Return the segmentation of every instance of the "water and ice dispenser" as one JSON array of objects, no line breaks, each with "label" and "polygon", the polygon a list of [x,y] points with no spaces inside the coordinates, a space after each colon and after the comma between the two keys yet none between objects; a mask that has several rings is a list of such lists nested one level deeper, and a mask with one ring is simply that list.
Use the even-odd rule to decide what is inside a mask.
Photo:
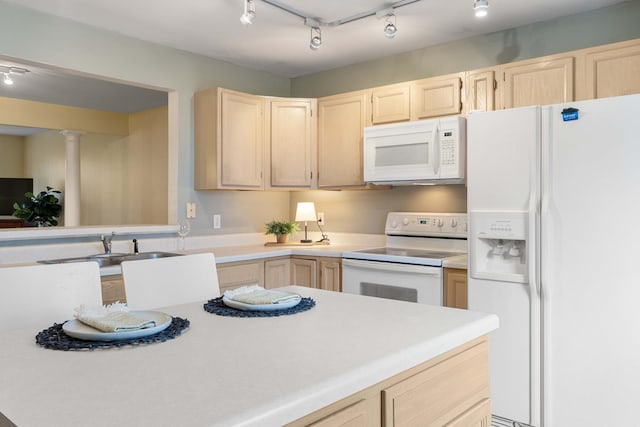
[{"label": "water and ice dispenser", "polygon": [[527,237],[528,223],[528,212],[514,211],[471,211],[469,216],[470,226],[470,274],[472,278],[522,283],[528,283]]}]

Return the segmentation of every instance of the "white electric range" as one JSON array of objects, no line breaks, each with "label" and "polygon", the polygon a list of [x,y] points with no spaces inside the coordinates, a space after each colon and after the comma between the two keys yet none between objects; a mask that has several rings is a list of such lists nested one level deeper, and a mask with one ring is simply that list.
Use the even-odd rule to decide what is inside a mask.
[{"label": "white electric range", "polygon": [[426,304],[443,305],[443,263],[445,259],[465,254],[467,249],[467,214],[461,213],[389,212],[385,225],[386,247],[359,251],[347,252],[343,254],[343,269],[342,284],[343,292],[394,299]]}]

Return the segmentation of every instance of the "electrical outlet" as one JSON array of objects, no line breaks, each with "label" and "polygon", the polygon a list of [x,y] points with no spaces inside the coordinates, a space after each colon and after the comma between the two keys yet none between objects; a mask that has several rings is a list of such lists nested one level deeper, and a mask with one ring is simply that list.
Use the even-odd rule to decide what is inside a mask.
[{"label": "electrical outlet", "polygon": [[186,205],[186,218],[190,219],[195,218],[196,218],[196,204],[193,202],[187,202]]},{"label": "electrical outlet", "polygon": [[219,214],[214,214],[213,217],[213,228],[216,229],[220,229],[221,227],[221,215]]},{"label": "electrical outlet", "polygon": [[317,220],[318,224],[324,226],[325,224],[325,217],[324,212],[318,212],[317,216]]}]

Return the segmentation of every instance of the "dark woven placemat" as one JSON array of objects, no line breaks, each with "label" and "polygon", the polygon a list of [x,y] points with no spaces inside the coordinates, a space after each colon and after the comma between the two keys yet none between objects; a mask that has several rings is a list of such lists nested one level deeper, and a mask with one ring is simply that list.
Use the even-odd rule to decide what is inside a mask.
[{"label": "dark woven placemat", "polygon": [[315,302],[313,299],[306,297],[301,299],[300,303],[292,307],[280,310],[266,311],[245,311],[226,306],[221,297],[210,300],[204,304],[204,308],[207,312],[223,316],[240,317],[273,317],[296,314],[310,309],[315,306]]},{"label": "dark woven placemat", "polygon": [[62,328],[62,324],[55,324],[37,334],[36,339],[36,343],[48,349],[69,351],[67,350],[87,350],[115,348],[131,345],[133,346],[167,341],[180,335],[190,324],[189,320],[177,317],[173,317],[171,324],[166,329],[153,335],[131,339],[111,341],[93,341],[77,339],[66,334]]}]

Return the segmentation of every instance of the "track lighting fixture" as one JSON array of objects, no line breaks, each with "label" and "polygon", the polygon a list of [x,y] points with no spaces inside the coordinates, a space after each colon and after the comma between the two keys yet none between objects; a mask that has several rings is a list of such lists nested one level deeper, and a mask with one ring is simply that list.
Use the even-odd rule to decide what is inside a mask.
[{"label": "track lighting fixture", "polygon": [[14,75],[23,75],[29,72],[27,69],[18,67],[8,66],[0,66],[0,72],[3,76],[3,83],[6,85],[13,85],[14,81],[11,76]]},{"label": "track lighting fixture", "polygon": [[483,17],[487,16],[488,12],[489,4],[489,0],[474,0],[474,3],[473,8],[475,12],[475,16],[478,17]]},{"label": "track lighting fixture", "polygon": [[244,12],[240,18],[240,22],[245,25],[251,25],[255,16],[255,5],[254,0],[245,0],[244,5]]},{"label": "track lighting fixture", "polygon": [[[320,27],[336,27],[370,17],[375,16],[379,19],[385,18],[384,35],[389,39],[394,38],[397,32],[395,9],[400,8],[423,0],[391,0],[382,7],[371,10],[367,10],[348,16],[330,21],[321,19],[317,16],[311,15],[287,5],[281,0],[262,0],[262,2],[298,18],[302,18],[305,25],[311,28],[310,49],[315,50],[319,49],[322,43],[322,36]],[[244,13],[239,20],[246,25],[251,24],[255,14],[255,9],[254,0],[242,0],[245,2]],[[474,0],[474,10],[484,9],[485,13],[488,6],[488,0]]]},{"label": "track lighting fixture", "polygon": [[[386,26],[384,27],[384,31],[385,37],[389,39],[393,39],[395,36],[397,32],[397,28],[395,24],[395,16],[396,15],[392,14],[391,15],[387,15],[386,20]],[[393,22],[392,20],[393,17]]]},{"label": "track lighting fixture", "polygon": [[320,28],[316,26],[317,27],[311,27],[310,36],[310,49],[315,50],[319,49],[322,43],[322,39],[321,32]]}]

